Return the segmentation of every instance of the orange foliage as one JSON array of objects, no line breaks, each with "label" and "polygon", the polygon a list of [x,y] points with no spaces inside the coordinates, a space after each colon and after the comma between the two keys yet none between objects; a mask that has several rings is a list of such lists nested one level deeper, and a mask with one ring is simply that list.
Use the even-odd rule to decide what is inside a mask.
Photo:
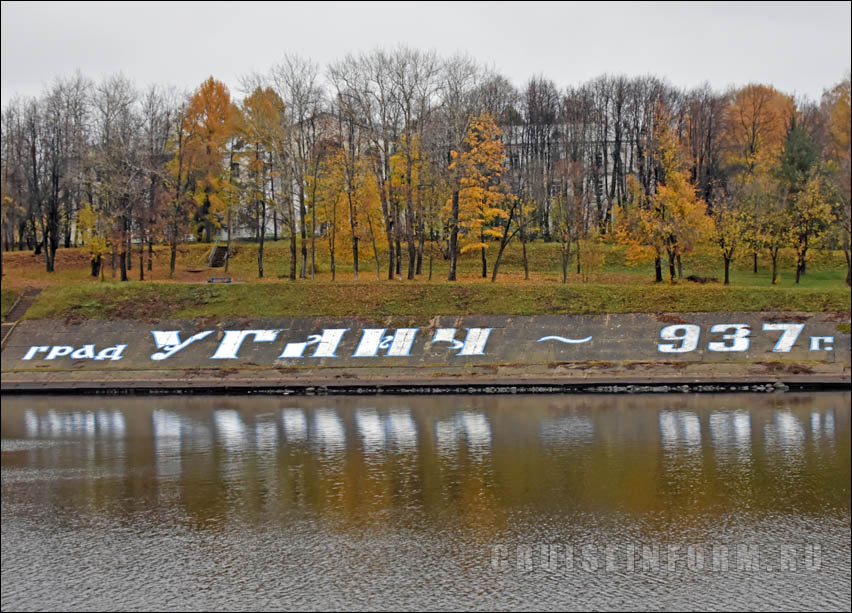
[{"label": "orange foliage", "polygon": [[747,175],[768,171],[775,162],[784,144],[788,125],[794,111],[793,97],[782,93],[770,86],[755,84],[750,84],[733,93],[725,118],[724,132],[729,164],[738,168]]},{"label": "orange foliage", "polygon": [[509,215],[507,206],[514,198],[502,178],[505,153],[501,139],[502,133],[489,113],[485,113],[472,120],[465,141],[466,149],[458,158],[456,162],[461,172],[459,198],[459,225],[463,233],[460,243],[462,253],[474,249],[487,248],[484,238],[498,238],[501,234],[500,228],[494,227],[494,222],[507,219]]},{"label": "orange foliage", "polygon": [[237,115],[226,86],[211,76],[191,96],[186,111],[186,143],[187,169],[194,182],[195,200],[202,209],[202,214],[209,223],[217,226],[217,213],[221,213],[227,206],[219,194],[224,188],[223,181],[225,148],[228,140],[232,136]]}]

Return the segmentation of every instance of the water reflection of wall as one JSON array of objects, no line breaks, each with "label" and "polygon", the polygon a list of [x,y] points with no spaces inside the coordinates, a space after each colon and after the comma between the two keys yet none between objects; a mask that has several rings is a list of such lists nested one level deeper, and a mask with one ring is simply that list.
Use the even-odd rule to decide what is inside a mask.
[{"label": "water reflection of wall", "polygon": [[[809,500],[794,494],[796,479],[826,480],[849,475],[849,424],[848,393],[805,398],[796,396],[571,397],[303,399],[285,404],[275,398],[110,399],[108,410],[87,410],[84,400],[15,399],[5,403],[2,418],[3,438],[62,439],[72,445],[38,448],[28,456],[4,456],[4,468],[27,462],[109,469],[130,488],[176,497],[191,517],[253,518],[308,511],[354,521],[407,509],[433,516],[449,513],[498,524],[512,508],[592,508],[607,504],[629,513],[698,511],[744,503],[759,508],[786,496],[797,506],[849,505],[830,487],[808,489]],[[78,488],[87,505],[104,502],[104,489],[94,499],[90,489]]]},{"label": "water reflection of wall", "polygon": [[67,437],[76,438],[80,437],[91,438],[123,438],[126,431],[126,426],[123,412],[116,410],[79,411],[65,412],[50,409],[45,414],[39,415],[32,411],[27,411],[24,418],[28,437],[33,438],[58,438]]},{"label": "water reflection of wall", "polygon": [[365,454],[372,455],[395,451],[400,452],[410,452],[416,449],[418,440],[417,426],[408,411],[400,409],[394,409],[387,413],[381,413],[373,408],[364,408],[355,410],[355,420],[362,449]]},{"label": "water reflection of wall", "polygon": [[451,458],[458,453],[460,445],[465,444],[470,455],[480,459],[489,452],[491,444],[491,429],[487,417],[481,413],[476,413],[466,411],[455,414],[447,418],[435,421],[433,430],[435,438],[435,445],[440,455],[444,458]]}]

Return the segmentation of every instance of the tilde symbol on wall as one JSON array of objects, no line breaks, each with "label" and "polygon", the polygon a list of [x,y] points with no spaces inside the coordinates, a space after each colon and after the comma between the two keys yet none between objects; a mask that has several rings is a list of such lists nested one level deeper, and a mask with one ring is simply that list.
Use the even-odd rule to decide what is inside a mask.
[{"label": "tilde symbol on wall", "polygon": [[573,344],[580,344],[592,341],[592,335],[582,339],[572,339],[560,336],[546,336],[539,338],[537,342],[540,342],[552,340],[564,343]]}]

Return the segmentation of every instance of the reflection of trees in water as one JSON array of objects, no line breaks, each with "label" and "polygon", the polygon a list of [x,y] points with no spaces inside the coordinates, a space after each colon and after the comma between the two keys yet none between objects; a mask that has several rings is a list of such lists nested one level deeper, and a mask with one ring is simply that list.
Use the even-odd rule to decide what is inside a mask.
[{"label": "reflection of trees in water", "polygon": [[[295,398],[256,397],[72,398],[19,398],[4,400],[2,423],[4,438],[56,439],[68,442],[4,455],[4,466],[60,467],[46,487],[45,500],[88,511],[119,513],[179,511],[196,522],[274,521],[309,513],[341,525],[386,522],[451,521],[497,533],[518,510],[546,513],[598,512],[667,518],[737,510],[818,512],[848,508],[850,428],[849,394],[781,395],[704,395]],[[62,470],[82,470],[73,478],[62,479]]]}]

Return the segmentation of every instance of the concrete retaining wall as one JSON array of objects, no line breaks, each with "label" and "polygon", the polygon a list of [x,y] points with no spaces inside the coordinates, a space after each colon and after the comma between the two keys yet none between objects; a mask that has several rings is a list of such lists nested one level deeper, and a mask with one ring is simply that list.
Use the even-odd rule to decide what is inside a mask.
[{"label": "concrete retaining wall", "polygon": [[850,334],[840,329],[849,315],[790,313],[705,313],[697,314],[631,314],[596,316],[443,316],[421,321],[392,317],[378,325],[353,318],[285,318],[225,321],[209,325],[203,321],[89,321],[77,324],[48,321],[23,321],[10,333],[2,352],[3,392],[81,386],[96,381],[106,382],[100,388],[119,387],[182,387],[226,387],[238,381],[240,387],[312,386],[316,381],[347,386],[374,381],[406,381],[416,385],[440,385],[461,378],[483,384],[530,380],[553,385],[569,384],[578,379],[594,379],[599,385],[620,384],[631,381],[647,384],[678,379],[705,384],[722,379],[770,383],[792,378],[848,382],[850,369]]}]

